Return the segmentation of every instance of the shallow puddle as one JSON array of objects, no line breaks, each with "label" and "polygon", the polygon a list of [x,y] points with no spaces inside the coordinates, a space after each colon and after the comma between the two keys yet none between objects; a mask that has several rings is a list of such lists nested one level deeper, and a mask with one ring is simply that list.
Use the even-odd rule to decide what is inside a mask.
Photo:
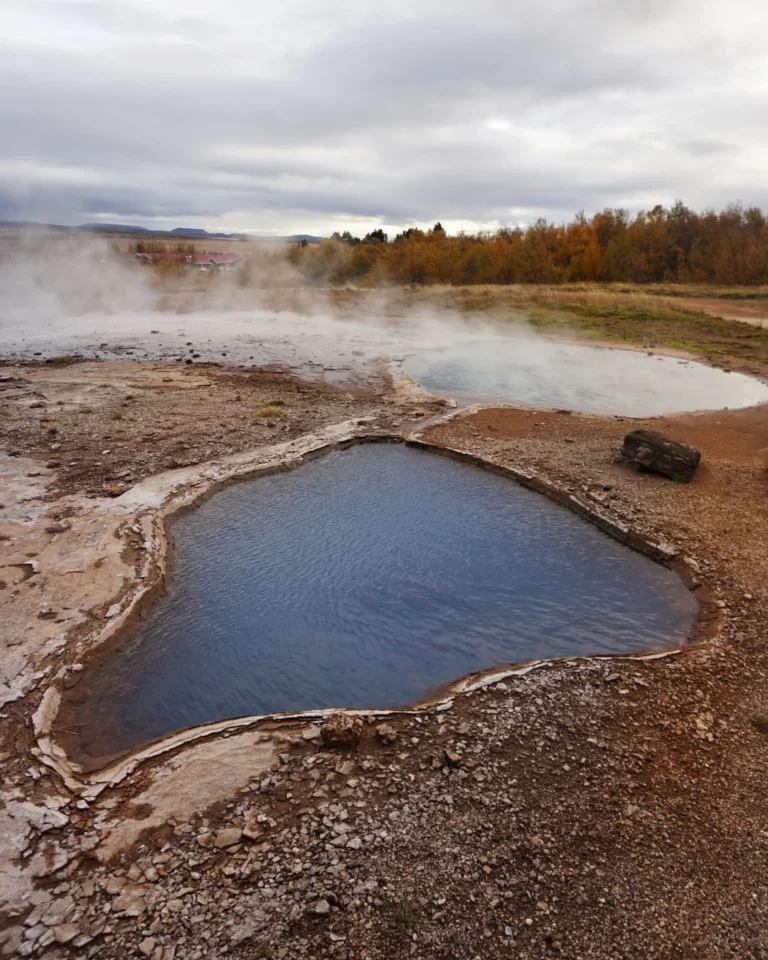
[{"label": "shallow puddle", "polygon": [[642,650],[680,645],[691,634],[699,605],[674,572],[615,542],[561,506],[488,471],[403,445],[361,445],[323,456],[295,470],[226,488],[173,524],[174,568],[169,593],[156,602],[138,629],[75,689],[86,698],[77,711],[82,748],[93,756],[109,756],[185,727],[233,716],[326,707],[380,707],[404,705],[469,672],[532,658]]},{"label": "shallow puddle", "polygon": [[691,361],[637,351],[592,347],[541,340],[498,340],[463,344],[457,347],[415,354],[404,361],[402,370],[429,392],[473,399],[501,398],[510,403],[590,413],[645,417],[692,411],[742,407],[768,402],[768,385],[752,377],[728,372]]}]

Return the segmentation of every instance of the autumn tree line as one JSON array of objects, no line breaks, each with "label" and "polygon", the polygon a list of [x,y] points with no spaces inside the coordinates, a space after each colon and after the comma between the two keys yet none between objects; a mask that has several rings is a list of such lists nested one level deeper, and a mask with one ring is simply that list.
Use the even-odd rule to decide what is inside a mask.
[{"label": "autumn tree line", "polygon": [[431,230],[409,229],[391,239],[380,229],[362,238],[338,233],[318,244],[300,244],[290,249],[289,257],[308,282],[338,284],[510,284],[517,283],[552,284],[573,282],[698,283],[725,285],[759,285],[768,283],[768,221],[760,208],[734,204],[721,211],[694,212],[678,200],[669,210],[660,205],[631,217],[624,209],[607,209],[588,218],[581,212],[568,224],[555,225],[542,218],[527,227],[503,228],[494,233],[448,235],[439,222]]}]

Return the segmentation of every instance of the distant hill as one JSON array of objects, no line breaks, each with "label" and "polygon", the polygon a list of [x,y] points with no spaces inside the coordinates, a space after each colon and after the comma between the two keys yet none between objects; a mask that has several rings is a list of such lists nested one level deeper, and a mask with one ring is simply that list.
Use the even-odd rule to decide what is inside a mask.
[{"label": "distant hill", "polygon": [[156,236],[163,236],[192,239],[237,240],[288,242],[300,242],[305,240],[309,243],[319,243],[323,237],[307,234],[299,234],[287,236],[274,236],[238,233],[210,232],[202,228],[177,227],[169,231],[153,230],[143,227],[119,224],[82,224],[79,229],[109,232],[132,233],[136,232],[151,233]]},{"label": "distant hill", "polygon": [[243,240],[250,239],[249,235],[236,233],[210,232],[202,228],[192,228],[178,227],[171,230],[161,230],[125,224],[113,223],[88,223],[80,225],[75,229],[109,233],[140,233],[149,234],[155,237],[164,237],[194,239],[214,239]]},{"label": "distant hill", "polygon": [[96,223],[86,223],[78,226],[78,229],[111,232],[131,232],[129,233],[140,232],[145,233],[150,232],[147,228],[139,226],[120,224]]},{"label": "distant hill", "polygon": [[167,232],[173,235],[180,235],[194,237],[220,236],[224,236],[224,234],[212,234],[204,229],[198,228],[189,228],[179,227]]},{"label": "distant hill", "polygon": [[216,232],[210,232],[201,228],[187,228],[179,227],[167,232],[172,236],[180,236],[190,238],[234,239],[241,240],[251,239],[249,234]]},{"label": "distant hill", "polygon": [[160,239],[165,238],[234,241],[271,242],[298,243],[303,241],[314,244],[323,241],[323,237],[307,234],[298,234],[287,236],[263,235],[243,233],[210,232],[201,228],[178,227],[169,231],[157,230],[137,225],[117,223],[85,223],[74,227],[36,222],[0,220],[0,229],[46,230],[91,232],[117,235],[134,234],[148,235]]}]

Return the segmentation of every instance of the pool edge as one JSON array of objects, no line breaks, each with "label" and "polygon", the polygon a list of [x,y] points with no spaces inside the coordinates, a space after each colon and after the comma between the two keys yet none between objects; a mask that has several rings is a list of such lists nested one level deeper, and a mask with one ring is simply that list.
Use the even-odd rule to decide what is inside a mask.
[{"label": "pool edge", "polygon": [[[693,635],[687,644],[664,651],[652,650],[621,654],[601,654],[546,659],[496,666],[484,672],[467,674],[441,687],[439,694],[402,708],[375,710],[365,708],[344,710],[353,715],[381,717],[438,711],[457,696],[466,695],[512,676],[524,676],[547,665],[605,660],[645,660],[673,656],[710,642],[718,635],[722,618],[708,587],[694,576],[695,567],[669,545],[655,541],[593,508],[568,491],[532,474],[453,447],[438,446],[423,439],[421,433],[387,432],[364,432],[369,422],[357,419],[267,450],[277,451],[272,458],[255,463],[242,454],[216,475],[210,463],[200,465],[198,483],[182,482],[172,488],[165,501],[147,518],[153,529],[154,554],[148,557],[147,584],[140,584],[119,616],[92,636],[89,657],[109,643],[120,643],[133,629],[142,612],[163,589],[171,557],[168,535],[170,523],[182,513],[197,507],[209,497],[228,485],[296,468],[322,455],[363,443],[404,444],[473,465],[505,477],[564,506],[617,541],[677,572],[687,589],[696,590],[700,603]],[[335,708],[288,713],[261,714],[210,722],[173,733],[118,757],[90,760],[85,764],[69,754],[56,737],[56,722],[63,704],[65,667],[55,675],[33,717],[38,759],[61,776],[69,790],[91,800],[108,787],[125,781],[141,764],[206,739],[271,723],[284,724],[325,719]]]}]

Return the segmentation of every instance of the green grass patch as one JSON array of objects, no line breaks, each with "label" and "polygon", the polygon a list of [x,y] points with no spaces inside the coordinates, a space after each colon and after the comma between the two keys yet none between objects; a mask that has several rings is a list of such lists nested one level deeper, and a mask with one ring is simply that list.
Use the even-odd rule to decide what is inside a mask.
[{"label": "green grass patch", "polygon": [[752,725],[762,734],[768,735],[768,716],[756,715],[751,718]]},{"label": "green grass patch", "polygon": [[74,364],[81,361],[82,357],[68,354],[60,355],[50,358],[45,361],[48,364],[56,366],[62,366]]},{"label": "green grass patch", "polygon": [[[649,345],[656,349],[668,348],[706,357],[718,356],[738,358],[768,365],[768,330],[740,323],[713,318],[705,314],[683,311],[679,313],[659,311],[646,312],[633,306],[617,307],[578,305],[569,308],[549,309],[536,305],[521,310],[533,328],[558,335],[589,339],[597,339],[642,346]],[[516,316],[507,316],[512,321],[520,316],[519,311]]]}]

